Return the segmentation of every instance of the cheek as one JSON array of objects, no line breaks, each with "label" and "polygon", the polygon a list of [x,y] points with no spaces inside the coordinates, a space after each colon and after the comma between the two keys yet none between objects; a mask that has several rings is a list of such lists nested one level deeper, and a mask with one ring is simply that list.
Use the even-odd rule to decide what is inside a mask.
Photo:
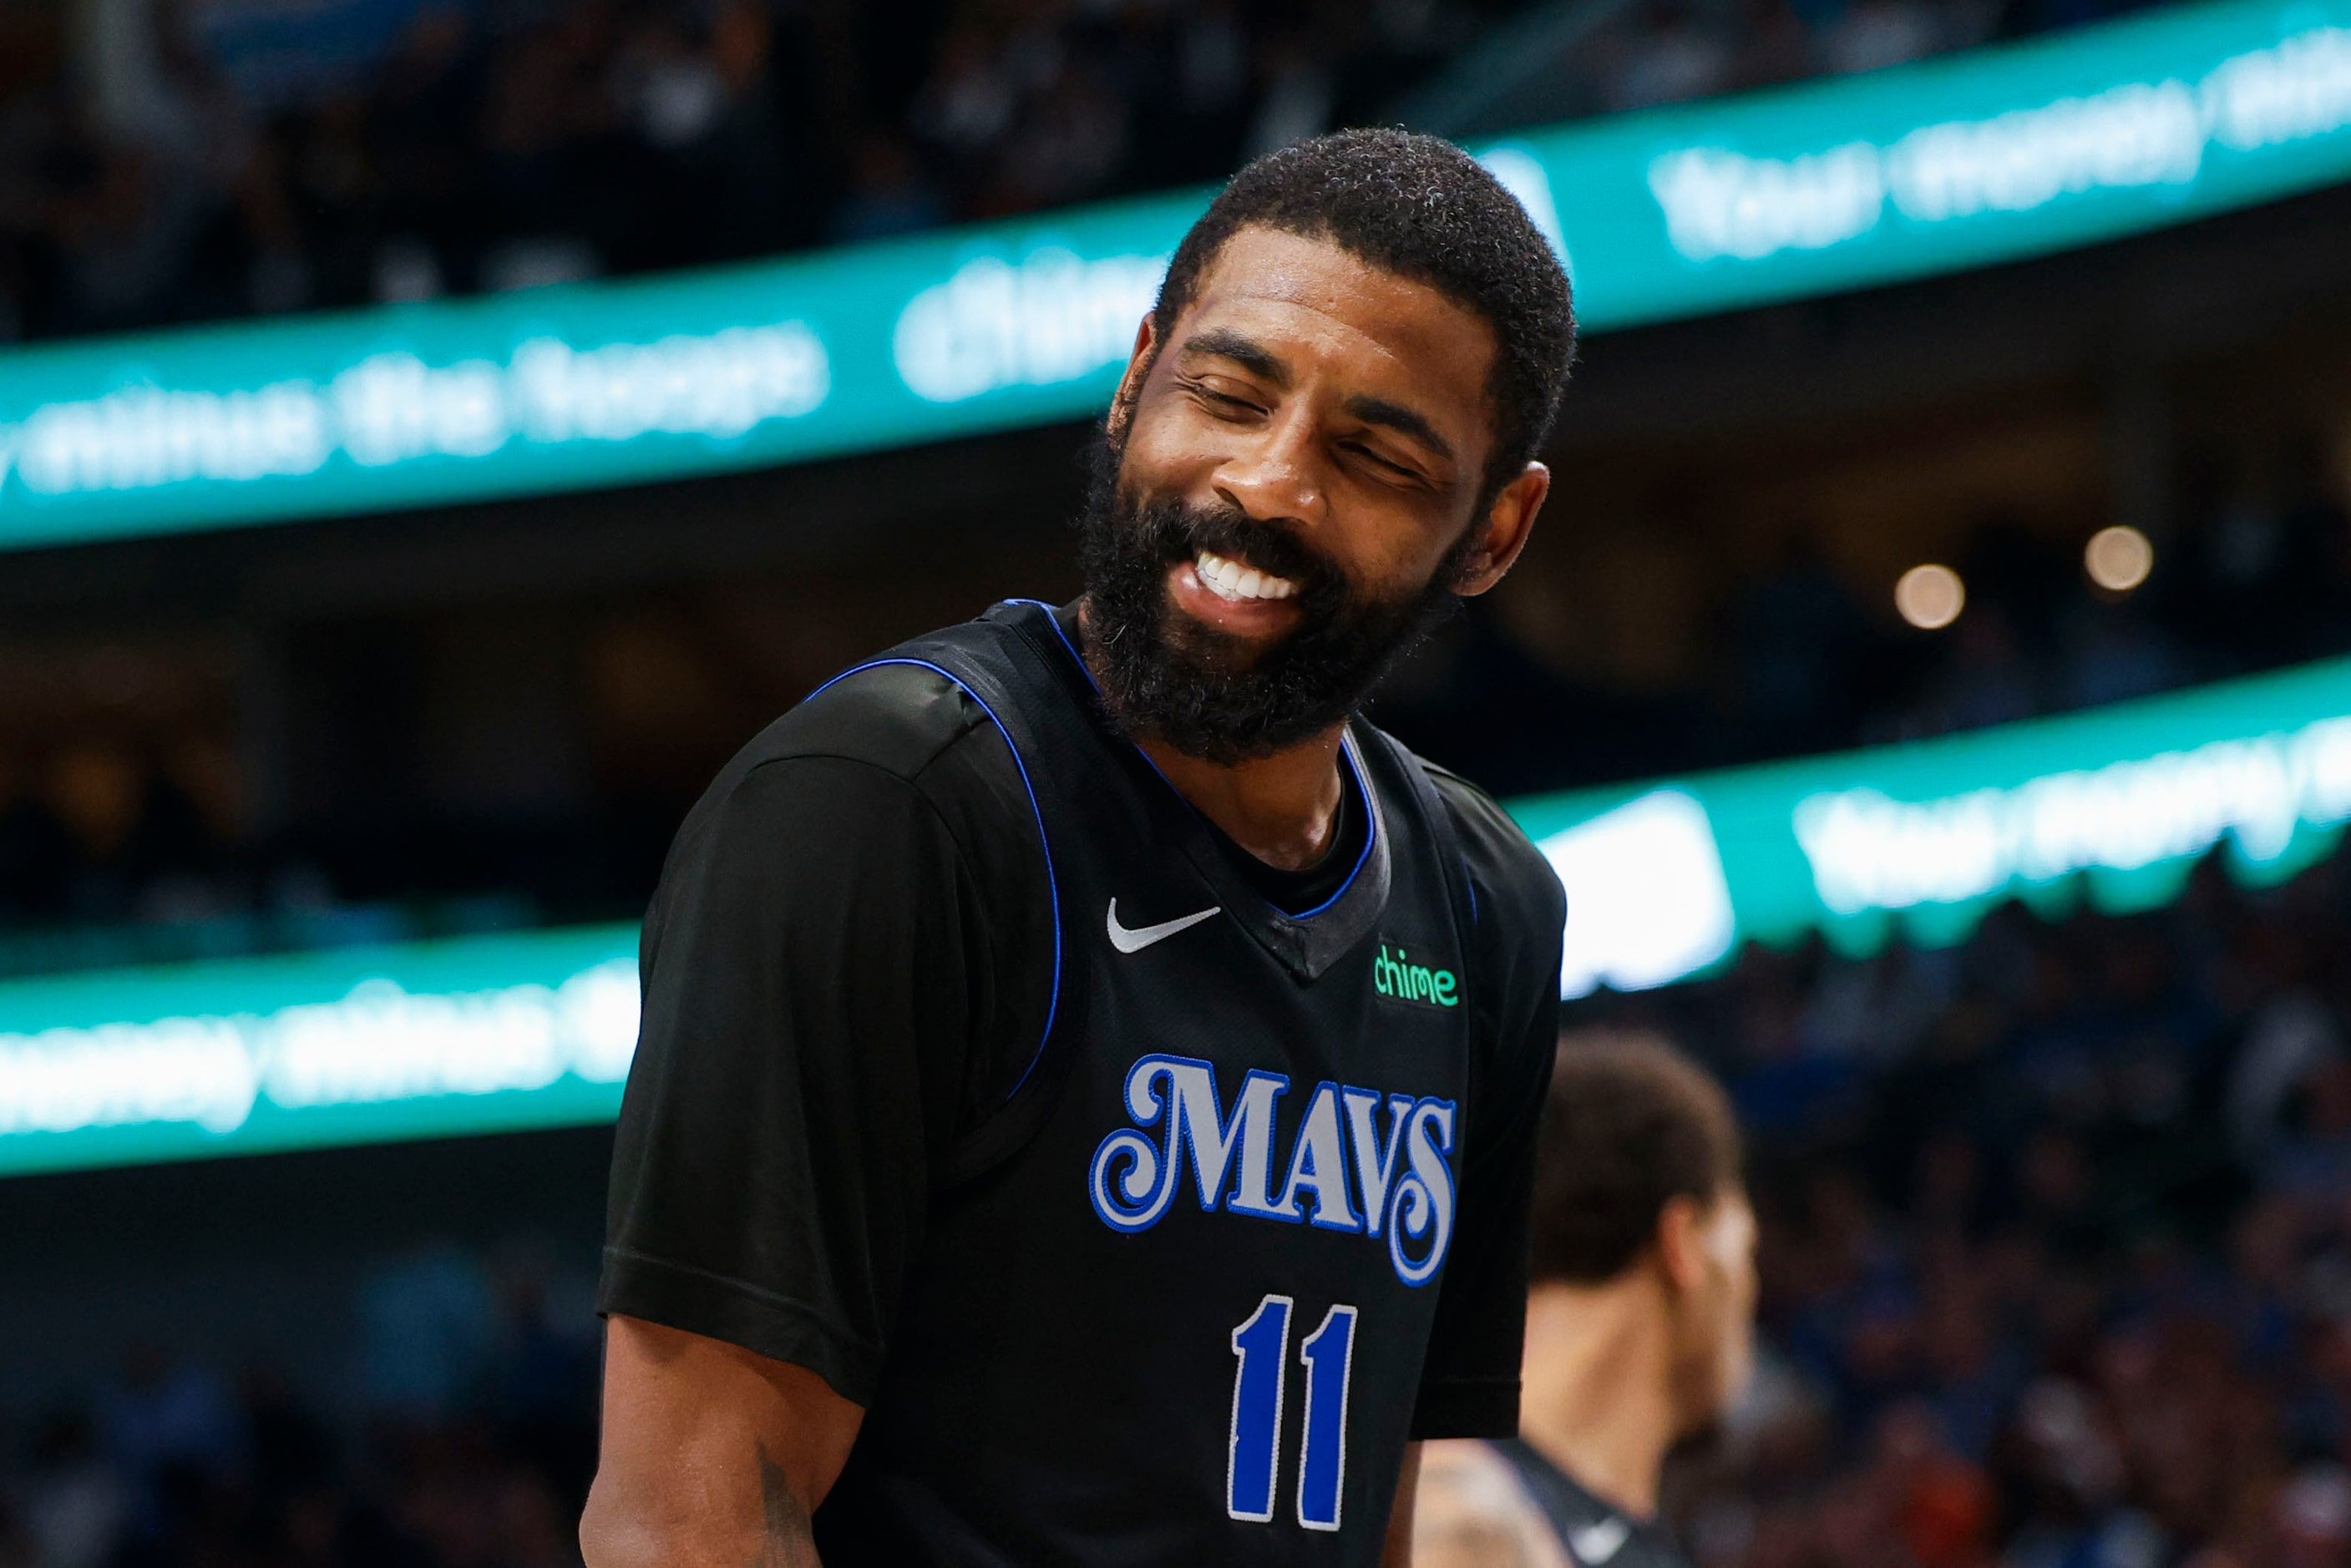
[{"label": "cheek", "polygon": [[1325,537],[1315,541],[1343,570],[1353,595],[1362,602],[1395,603],[1413,594],[1421,579],[1408,569],[1384,555],[1367,556]]},{"label": "cheek", "polygon": [[1366,594],[1390,602],[1416,597],[1430,585],[1458,535],[1440,530],[1430,519],[1405,508],[1366,505],[1361,502],[1335,508],[1323,547],[1346,568],[1352,580]]},{"label": "cheek", "polygon": [[1164,420],[1145,421],[1140,415],[1130,430],[1119,461],[1117,479],[1122,491],[1149,494],[1165,493],[1171,482],[1180,483],[1181,457]]},{"label": "cheek", "polygon": [[1120,466],[1121,484],[1159,494],[1187,493],[1227,457],[1226,443],[1217,441],[1218,429],[1182,400],[1145,398],[1136,408],[1127,430]]}]

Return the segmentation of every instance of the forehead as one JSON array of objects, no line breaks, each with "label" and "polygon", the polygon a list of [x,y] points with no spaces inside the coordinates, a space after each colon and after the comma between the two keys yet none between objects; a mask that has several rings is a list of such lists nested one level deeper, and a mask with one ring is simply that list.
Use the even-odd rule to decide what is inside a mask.
[{"label": "forehead", "polygon": [[1311,366],[1291,365],[1293,375],[1315,369],[1346,380],[1346,391],[1405,399],[1433,418],[1445,418],[1482,437],[1496,341],[1488,322],[1428,285],[1378,269],[1331,242],[1259,227],[1245,227],[1233,234],[1217,253],[1172,335],[1179,350],[1187,337],[1210,326],[1238,330],[1286,358],[1309,358]]}]

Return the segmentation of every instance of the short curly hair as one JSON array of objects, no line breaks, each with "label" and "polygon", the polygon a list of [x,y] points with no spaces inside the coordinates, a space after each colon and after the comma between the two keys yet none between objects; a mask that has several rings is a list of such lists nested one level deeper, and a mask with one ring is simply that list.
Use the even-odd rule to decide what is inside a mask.
[{"label": "short curly hair", "polygon": [[1542,1116],[1531,1225],[1533,1280],[1590,1285],[1611,1280],[1631,1266],[1654,1239],[1662,1211],[1677,1196],[1706,1205],[1743,1187],[1741,1141],[1729,1100],[1713,1077],[1664,1042],[1643,1034],[1598,1034],[1563,1038]]},{"label": "short curly hair", "polygon": [[1153,315],[1154,332],[1164,344],[1226,242],[1243,228],[1260,227],[1329,242],[1378,269],[1426,285],[1485,320],[1494,331],[1498,349],[1489,385],[1495,445],[1482,477],[1480,506],[1532,459],[1549,434],[1575,357],[1576,331],[1570,283],[1553,250],[1518,200],[1473,158],[1442,139],[1394,129],[1353,129],[1321,136],[1260,157],[1240,171],[1186,234],[1169,265]]}]

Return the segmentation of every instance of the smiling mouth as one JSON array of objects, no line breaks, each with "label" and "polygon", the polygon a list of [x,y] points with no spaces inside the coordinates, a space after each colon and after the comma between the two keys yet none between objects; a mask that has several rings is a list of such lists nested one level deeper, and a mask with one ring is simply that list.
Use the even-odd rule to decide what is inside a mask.
[{"label": "smiling mouth", "polygon": [[1201,584],[1220,598],[1236,603],[1266,600],[1281,600],[1292,597],[1300,591],[1297,584],[1202,549],[1193,558],[1194,572]]}]

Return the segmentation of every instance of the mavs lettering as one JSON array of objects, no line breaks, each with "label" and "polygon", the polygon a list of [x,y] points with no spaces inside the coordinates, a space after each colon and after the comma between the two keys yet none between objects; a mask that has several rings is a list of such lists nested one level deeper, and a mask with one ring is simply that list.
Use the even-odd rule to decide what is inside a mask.
[{"label": "mavs lettering", "polygon": [[[1175,1199],[1188,1161],[1200,1208],[1384,1239],[1395,1272],[1408,1286],[1420,1286],[1435,1275],[1443,1262],[1454,1224],[1455,1184],[1449,1159],[1456,1136],[1454,1102],[1322,1083],[1315,1085],[1292,1138],[1286,1165],[1276,1165],[1277,1103],[1291,1088],[1288,1076],[1260,1070],[1249,1071],[1227,1116],[1221,1106],[1213,1064],[1196,1059],[1153,1054],[1134,1062],[1125,1079],[1123,1102],[1136,1127],[1112,1132],[1090,1162],[1090,1191],[1094,1210],[1106,1224],[1122,1232],[1140,1232],[1158,1223]],[[1158,1140],[1137,1129],[1159,1127]]]}]

